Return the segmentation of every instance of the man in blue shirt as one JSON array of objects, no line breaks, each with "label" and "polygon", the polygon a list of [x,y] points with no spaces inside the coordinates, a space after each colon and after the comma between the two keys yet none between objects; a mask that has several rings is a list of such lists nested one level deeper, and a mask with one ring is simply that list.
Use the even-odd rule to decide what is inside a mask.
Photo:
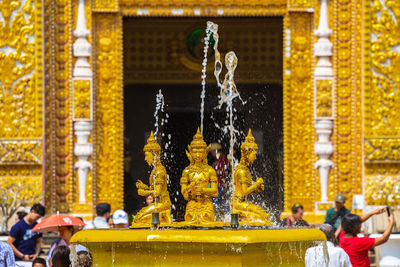
[{"label": "man in blue shirt", "polygon": [[11,229],[7,242],[12,248],[16,259],[24,261],[32,261],[36,259],[40,252],[41,246],[41,241],[42,235],[31,231],[33,227],[37,224],[37,220],[45,215],[45,207],[40,204],[34,204],[29,213],[21,220],[14,225]]},{"label": "man in blue shirt", "polygon": [[4,242],[0,242],[0,266],[15,266],[15,260],[12,248],[6,243]]},{"label": "man in blue shirt", "polygon": [[327,210],[325,218],[325,224],[328,224],[332,226],[335,231],[339,226],[341,223],[342,218],[351,211],[347,209],[344,205],[346,198],[343,194],[338,194],[335,199],[335,207],[328,210]]}]

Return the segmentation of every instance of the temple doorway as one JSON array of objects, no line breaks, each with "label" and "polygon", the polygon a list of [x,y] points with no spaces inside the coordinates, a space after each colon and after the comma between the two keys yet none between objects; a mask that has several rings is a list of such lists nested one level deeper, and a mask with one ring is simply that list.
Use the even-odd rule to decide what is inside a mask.
[{"label": "temple doorway", "polygon": [[[165,111],[168,115],[168,121],[160,127],[159,139],[164,150],[162,159],[169,176],[169,191],[173,206],[172,213],[175,220],[183,220],[185,209],[185,202],[180,192],[179,183],[182,171],[189,163],[185,151],[200,123],[201,64],[203,55],[202,35],[207,18],[124,18],[124,155],[125,159],[124,196],[125,209],[130,213],[135,213],[146,204],[144,197],[138,196],[135,184],[139,178],[147,184],[150,170],[145,161],[142,150],[150,131],[154,130],[156,95],[161,88],[165,101]],[[259,147],[258,158],[252,168],[254,177],[264,177],[265,191],[254,196],[254,200],[260,199],[263,206],[277,216],[283,205],[283,110],[282,69],[283,17],[264,17],[262,18],[220,18],[212,20],[219,25],[220,39],[219,50],[224,56],[226,52],[234,50],[240,60],[235,73],[235,81],[242,98],[246,101],[246,105],[235,104],[237,118],[235,127],[242,132],[240,144],[251,127]],[[228,153],[229,141],[218,127],[225,124],[226,116],[225,111],[218,109],[217,97],[219,93],[212,71],[208,71],[204,126],[204,138],[207,143],[217,142],[221,144],[223,153]],[[213,62],[214,56],[211,50],[207,61]],[[240,149],[238,145],[235,149],[236,156],[240,158]],[[211,156],[208,163],[212,164]]]}]

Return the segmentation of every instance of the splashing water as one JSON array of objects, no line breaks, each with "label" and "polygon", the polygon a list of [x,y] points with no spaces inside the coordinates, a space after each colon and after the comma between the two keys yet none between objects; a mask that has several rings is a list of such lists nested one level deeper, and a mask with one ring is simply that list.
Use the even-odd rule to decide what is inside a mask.
[{"label": "splashing water", "polygon": [[227,69],[227,72],[222,83],[221,82],[219,77],[223,67],[218,49],[218,43],[219,39],[218,30],[218,25],[208,20],[207,24],[207,28],[213,35],[215,41],[214,45],[215,61],[214,67],[215,65],[214,75],[217,81],[217,85],[220,89],[219,102],[219,109],[221,109],[225,103],[226,107],[227,119],[223,128],[223,133],[227,135],[229,131],[230,141],[229,158],[231,162],[231,173],[232,179],[230,179],[231,186],[230,184],[229,188],[233,191],[228,194],[232,196],[234,191],[234,187],[233,178],[235,169],[238,163],[234,156],[234,147],[236,143],[236,135],[240,133],[234,127],[234,121],[237,117],[233,115],[234,108],[233,107],[233,100],[238,97],[241,100],[242,104],[246,104],[241,98],[234,81],[234,72],[236,68],[238,63],[238,59],[233,51],[228,52],[225,57],[225,65]]},{"label": "splashing water", "polygon": [[[158,142],[160,140],[157,140],[159,130],[159,126],[162,126],[168,121],[168,114],[166,114],[165,119],[162,115],[164,112],[165,103],[163,94],[162,93],[161,88],[156,96],[156,106],[154,114],[155,122],[154,126],[155,128],[154,136]],[[159,124],[159,117],[161,117],[160,125]]]},{"label": "splashing water", "polygon": [[[212,31],[207,24],[206,33],[206,35],[204,39],[204,46],[203,53],[204,51],[204,56],[202,64],[202,76],[201,74],[202,81],[201,83],[202,87],[201,96],[200,94],[201,102],[200,112],[201,114],[201,119],[200,130],[203,135],[203,131],[204,111],[204,107],[206,88],[205,90],[206,84],[206,79],[207,59],[209,43]],[[212,26],[211,24],[210,27]]]}]

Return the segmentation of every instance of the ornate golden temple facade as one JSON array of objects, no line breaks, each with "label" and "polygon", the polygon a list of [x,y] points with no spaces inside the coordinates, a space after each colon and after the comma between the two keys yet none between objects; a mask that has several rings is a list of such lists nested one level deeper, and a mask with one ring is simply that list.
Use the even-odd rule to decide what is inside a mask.
[{"label": "ornate golden temple facade", "polygon": [[[313,49],[319,37],[314,34],[319,25],[321,0],[251,0],[247,1],[205,0],[194,1],[174,0],[167,1],[155,0],[2,0],[0,4],[0,155],[0,183],[15,181],[37,192],[43,192],[43,200],[49,212],[92,213],[94,203],[109,201],[114,209],[122,208],[123,198],[123,17],[204,17],[204,22],[210,17],[283,17],[283,28],[284,168],[284,207],[287,212],[295,202],[301,202],[312,215],[315,210],[315,203],[321,200],[319,171],[313,166],[319,159],[313,147],[318,140],[314,123],[316,116],[332,118],[334,128],[329,140],[333,143],[333,152],[329,158],[333,164],[330,170],[328,184],[328,200],[332,201],[337,193],[345,193],[351,200],[353,195],[364,195],[367,205],[385,204],[386,197],[375,193],[384,180],[388,184],[400,177],[400,72],[400,2],[393,0],[327,0],[329,27],[332,31],[329,39],[333,46],[332,65],[333,75],[331,80],[315,80],[314,73],[317,59]],[[77,147],[81,146],[75,125],[81,122],[90,123],[89,138],[83,145],[91,144],[93,151],[86,156],[90,166],[85,190],[86,203],[79,201],[78,156]],[[85,35],[76,32],[80,4],[84,5],[84,19],[89,32]],[[90,72],[87,76],[74,73],[74,68],[84,56],[88,60]],[[89,54],[82,54],[73,48],[79,38],[86,39],[89,43]],[[388,201],[399,201],[399,192],[392,192],[394,196]]]}]

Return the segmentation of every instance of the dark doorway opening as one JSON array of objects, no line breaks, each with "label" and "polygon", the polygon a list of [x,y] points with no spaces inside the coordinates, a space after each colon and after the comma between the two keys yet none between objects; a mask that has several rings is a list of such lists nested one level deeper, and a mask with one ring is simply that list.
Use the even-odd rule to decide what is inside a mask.
[{"label": "dark doorway opening", "polygon": [[[150,73],[148,82],[134,81],[129,73],[132,69],[147,63],[132,64],[132,55],[124,58],[125,76],[124,99],[124,150],[125,160],[124,199],[126,211],[134,214],[145,205],[145,199],[137,194],[135,183],[139,179],[148,184],[150,169],[145,162],[142,150],[150,131],[154,130],[154,116],[156,95],[161,88],[167,105],[165,111],[169,114],[168,122],[159,129],[165,136],[158,136],[164,148],[170,134],[170,144],[161,156],[168,173],[170,198],[173,204],[172,214],[175,220],[183,220],[186,204],[180,192],[180,180],[182,171],[189,163],[185,152],[200,124],[200,71],[184,69],[180,72],[188,74],[168,80],[169,75],[161,75],[159,81]],[[240,147],[250,127],[259,146],[259,155],[251,169],[255,178],[264,177],[265,191],[251,198],[278,217],[283,201],[283,144],[283,104],[282,73],[274,76],[281,77],[277,81],[269,78],[269,72],[277,70],[263,66],[246,64],[250,61],[258,62],[269,58],[255,58],[257,54],[254,44],[246,48],[232,46],[239,59],[236,83],[241,96],[246,102],[244,106],[235,101],[236,128],[241,132],[236,149],[236,157],[240,157]],[[224,154],[228,153],[229,139],[217,126],[225,125],[226,115],[225,109],[218,110],[218,91],[212,72],[208,72],[204,127],[204,138],[207,143],[220,142]],[[185,19],[124,19],[124,49],[132,49],[130,34],[132,23],[139,26],[144,25],[157,31],[159,23],[164,25],[177,20],[181,23],[185,23]],[[154,72],[167,73],[171,70],[156,61],[161,58],[168,58],[164,53],[169,53],[170,49],[150,49],[151,58],[142,56],[141,60],[155,60],[147,64],[155,66]],[[279,35],[282,47],[282,18],[253,18],[257,23],[263,25],[278,24],[274,32],[280,29]],[[220,25],[220,31],[223,32],[223,25],[229,25],[243,21],[249,24],[249,19],[235,18],[214,21]],[[194,28],[205,24],[207,19],[203,18],[195,20],[191,18],[187,22]],[[278,49],[271,47],[272,51],[282,64],[282,48]],[[171,32],[163,32],[167,36],[172,35],[171,39],[186,40]],[[221,33],[220,42],[225,44],[233,41],[228,37],[223,38]],[[140,43],[133,49],[141,55],[140,50],[145,49]],[[229,51],[221,45],[220,51],[224,54]],[[192,80],[188,79],[192,72],[196,74]],[[149,42],[147,46],[156,46],[155,43]],[[191,58],[201,64],[201,59]],[[163,35],[159,41],[162,43],[163,38],[168,38]],[[181,33],[186,37],[188,31]],[[266,57],[261,52],[259,57]],[[179,83],[179,77],[184,81]],[[209,61],[214,60],[211,55]],[[211,158],[208,163],[212,164]]]}]

